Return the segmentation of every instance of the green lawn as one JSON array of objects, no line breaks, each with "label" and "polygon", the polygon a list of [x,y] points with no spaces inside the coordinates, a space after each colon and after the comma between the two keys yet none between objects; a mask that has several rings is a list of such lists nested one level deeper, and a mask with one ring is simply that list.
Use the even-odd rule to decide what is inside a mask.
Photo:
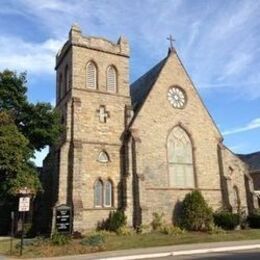
[{"label": "green lawn", "polygon": [[[84,254],[92,252],[118,250],[134,248],[139,248],[161,246],[174,245],[192,243],[214,242],[221,241],[249,240],[252,239],[260,239],[260,230],[251,229],[249,230],[228,231],[224,234],[221,233],[217,234],[211,234],[199,232],[189,232],[179,235],[166,235],[158,232],[154,232],[146,234],[135,234],[128,236],[124,236],[124,237],[113,234],[105,234],[105,242],[104,246],[98,247],[91,247],[80,244],[81,239],[72,240],[68,245],[62,246],[55,246],[50,244],[49,241],[42,242],[32,246],[25,246],[24,251],[24,257],[35,257],[54,256],[78,254]],[[9,254],[10,246],[9,239],[4,241],[0,241],[0,254]],[[19,249],[17,246],[13,255],[18,256],[19,254]],[[19,240],[15,239],[14,244],[19,244]]]}]

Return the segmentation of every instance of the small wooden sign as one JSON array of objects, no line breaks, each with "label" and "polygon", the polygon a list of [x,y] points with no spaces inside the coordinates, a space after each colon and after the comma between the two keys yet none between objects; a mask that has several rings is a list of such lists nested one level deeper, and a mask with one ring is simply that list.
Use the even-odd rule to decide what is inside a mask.
[{"label": "small wooden sign", "polygon": [[19,200],[19,212],[24,212],[29,211],[30,207],[30,197],[20,197]]},{"label": "small wooden sign", "polygon": [[56,220],[55,226],[58,233],[71,233],[71,224],[72,220],[71,211],[71,207],[66,205],[61,205],[56,207],[56,215],[55,222]]}]

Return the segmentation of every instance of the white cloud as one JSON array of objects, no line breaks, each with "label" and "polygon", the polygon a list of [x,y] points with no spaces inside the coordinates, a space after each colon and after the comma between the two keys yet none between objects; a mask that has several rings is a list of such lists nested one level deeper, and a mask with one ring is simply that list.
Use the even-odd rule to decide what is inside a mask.
[{"label": "white cloud", "polygon": [[240,53],[238,56],[237,52],[232,59],[228,62],[224,68],[223,73],[219,79],[217,80],[221,81],[226,78],[232,76],[236,75],[240,73],[252,62],[254,57],[254,53],[252,52],[250,53]]},{"label": "white cloud", "polygon": [[254,119],[245,126],[236,128],[229,130],[223,132],[223,135],[228,135],[244,132],[254,129],[260,128],[260,118],[256,118]]},{"label": "white cloud", "polygon": [[[254,0],[218,1],[196,1],[195,5],[191,5],[189,0],[161,1],[153,0],[129,1],[126,6],[125,1],[118,0],[110,1],[98,1],[84,0],[80,1],[70,0],[25,0],[21,1],[9,0],[7,5],[0,12],[15,13],[20,12],[30,20],[36,22],[37,26],[49,34],[50,39],[60,39],[67,36],[71,24],[75,22],[80,25],[84,34],[102,36],[114,40],[118,38],[120,34],[125,34],[129,39],[134,66],[131,72],[135,78],[150,68],[157,61],[167,54],[168,43],[166,39],[169,34],[173,34],[179,54],[187,68],[198,88],[206,86],[210,88],[225,86],[235,93],[243,93],[240,98],[251,99],[260,97],[260,81],[255,75],[260,68],[259,50],[260,40],[259,32],[260,22],[258,15],[260,11],[260,3]],[[41,58],[46,65],[48,71],[53,68],[54,56],[42,55]],[[32,57],[24,54],[26,65],[31,63]],[[36,64],[36,70],[40,70],[40,64]],[[241,84],[248,87],[241,89]],[[50,61],[46,60],[50,57]]]},{"label": "white cloud", "polygon": [[55,56],[58,50],[62,45],[64,41],[52,39],[49,39],[43,42],[27,42],[20,38],[14,37],[6,37],[0,36],[0,61],[1,59],[0,68],[2,70],[8,68],[8,69],[20,71],[27,71],[30,73],[54,73],[55,60]]}]

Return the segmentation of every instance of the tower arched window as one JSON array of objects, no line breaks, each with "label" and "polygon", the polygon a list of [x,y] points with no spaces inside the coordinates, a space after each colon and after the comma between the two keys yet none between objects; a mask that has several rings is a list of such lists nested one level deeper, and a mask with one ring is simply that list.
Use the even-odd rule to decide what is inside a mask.
[{"label": "tower arched window", "polygon": [[60,100],[63,96],[63,82],[62,73],[59,74],[58,85],[58,100]]},{"label": "tower arched window", "polygon": [[93,89],[97,89],[97,67],[94,62],[90,61],[87,65],[86,70],[86,82],[87,88]]},{"label": "tower arched window", "polygon": [[95,183],[94,188],[94,203],[95,207],[102,207],[103,205],[103,185],[102,181],[98,179]]},{"label": "tower arched window", "polygon": [[101,181],[103,180],[97,179],[94,186],[94,206],[97,207],[112,207],[113,205],[113,185],[111,181],[112,180]]},{"label": "tower arched window", "polygon": [[111,65],[107,68],[107,91],[112,93],[116,93],[117,91],[117,72],[115,67]]},{"label": "tower arched window", "polygon": [[173,128],[171,132],[168,137],[167,144],[168,156],[169,178],[169,182],[170,186],[178,188],[194,188],[195,184],[194,177],[192,149],[192,144],[190,139],[188,135],[185,130],[178,126]]},{"label": "tower arched window", "polygon": [[112,192],[113,194],[112,182],[109,180],[107,180],[104,185],[104,206],[107,207],[112,207]]},{"label": "tower arched window", "polygon": [[70,79],[69,71],[68,64],[65,68],[65,74],[64,72],[65,78],[65,93],[69,90],[70,86],[69,87]]}]

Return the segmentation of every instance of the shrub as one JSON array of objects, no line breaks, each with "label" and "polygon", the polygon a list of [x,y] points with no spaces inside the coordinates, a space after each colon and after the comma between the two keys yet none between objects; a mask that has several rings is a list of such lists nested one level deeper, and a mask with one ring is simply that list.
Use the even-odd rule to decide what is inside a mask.
[{"label": "shrub", "polygon": [[179,227],[177,227],[173,225],[169,224],[167,224],[163,225],[160,229],[160,232],[167,235],[180,235],[184,233],[185,233],[185,231]]},{"label": "shrub", "polygon": [[91,246],[94,247],[100,247],[104,245],[105,241],[104,236],[102,234],[98,233],[90,235],[85,238],[81,240],[80,244],[85,245]]},{"label": "shrub", "polygon": [[52,235],[51,239],[51,243],[54,245],[60,246],[64,245],[69,244],[70,240],[70,237],[56,232]]},{"label": "shrub", "polygon": [[228,211],[223,211],[215,213],[214,214],[214,223],[218,226],[226,230],[232,230],[236,228],[240,223],[240,218],[239,214],[230,212]]},{"label": "shrub", "polygon": [[184,199],[181,205],[181,210],[179,222],[181,227],[190,231],[208,231],[213,222],[213,215],[212,210],[204,199],[202,195],[199,191],[194,191],[192,192],[187,194]]},{"label": "shrub", "polygon": [[142,234],[147,234],[151,232],[152,230],[152,229],[151,225],[149,225],[141,224],[141,225],[137,227],[137,233]]},{"label": "shrub", "polygon": [[221,228],[222,227],[217,226],[214,224],[212,224],[209,229],[208,232],[210,234],[226,234],[226,231]]},{"label": "shrub", "polygon": [[133,234],[134,234],[134,230],[127,226],[123,226],[121,227],[116,230],[116,234],[122,236],[129,236]]},{"label": "shrub", "polygon": [[102,230],[104,229],[110,231],[116,232],[119,228],[124,226],[126,225],[126,221],[127,219],[123,211],[117,210],[118,211],[114,211],[110,212],[108,219],[104,221],[100,224],[98,226],[98,230]]},{"label": "shrub", "polygon": [[260,211],[258,210],[256,210],[250,214],[249,215],[247,219],[250,227],[253,228],[260,228]]},{"label": "shrub", "polygon": [[152,229],[155,230],[160,230],[160,229],[164,224],[164,219],[163,221],[164,213],[159,213],[155,212],[151,215],[153,215],[153,219],[151,223]]}]

